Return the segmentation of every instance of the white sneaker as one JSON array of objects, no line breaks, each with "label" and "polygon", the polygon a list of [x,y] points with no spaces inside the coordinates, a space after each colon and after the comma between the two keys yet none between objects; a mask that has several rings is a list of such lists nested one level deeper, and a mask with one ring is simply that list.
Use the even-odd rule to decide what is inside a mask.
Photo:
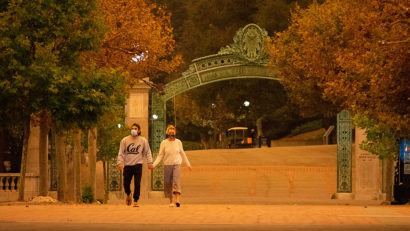
[{"label": "white sneaker", "polygon": [[174,207],[176,205],[172,203],[171,204],[170,202],[169,207]]}]

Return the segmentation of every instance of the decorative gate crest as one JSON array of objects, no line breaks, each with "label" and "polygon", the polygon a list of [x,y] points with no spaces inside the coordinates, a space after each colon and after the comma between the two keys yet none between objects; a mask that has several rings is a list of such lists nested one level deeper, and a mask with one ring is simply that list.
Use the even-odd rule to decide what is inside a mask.
[{"label": "decorative gate crest", "polygon": [[217,54],[230,54],[235,56],[245,63],[266,64],[268,61],[268,56],[265,51],[265,42],[268,37],[267,31],[261,28],[255,24],[249,24],[246,26],[238,30],[234,38],[234,42],[233,44],[221,49]]}]

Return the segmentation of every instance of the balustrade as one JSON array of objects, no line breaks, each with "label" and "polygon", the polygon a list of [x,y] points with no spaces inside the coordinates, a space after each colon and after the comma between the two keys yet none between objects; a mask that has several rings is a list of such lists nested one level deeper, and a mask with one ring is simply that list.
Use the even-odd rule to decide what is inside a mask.
[{"label": "balustrade", "polygon": [[19,173],[0,173],[0,192],[11,191],[17,191],[18,189],[18,182],[20,175]]}]

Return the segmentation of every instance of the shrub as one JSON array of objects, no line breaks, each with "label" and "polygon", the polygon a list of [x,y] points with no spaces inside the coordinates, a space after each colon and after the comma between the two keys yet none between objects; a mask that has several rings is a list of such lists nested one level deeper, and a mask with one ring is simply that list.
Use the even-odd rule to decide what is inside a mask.
[{"label": "shrub", "polygon": [[183,146],[184,150],[188,151],[189,150],[199,150],[203,149],[203,145],[199,142],[191,141],[183,141]]},{"label": "shrub", "polygon": [[306,123],[299,126],[298,126],[292,130],[289,136],[291,137],[304,133],[316,130],[322,128],[322,121],[320,120],[315,120]]},{"label": "shrub", "polygon": [[94,200],[94,196],[92,190],[90,186],[84,186],[82,192],[82,199],[83,203],[92,203]]}]

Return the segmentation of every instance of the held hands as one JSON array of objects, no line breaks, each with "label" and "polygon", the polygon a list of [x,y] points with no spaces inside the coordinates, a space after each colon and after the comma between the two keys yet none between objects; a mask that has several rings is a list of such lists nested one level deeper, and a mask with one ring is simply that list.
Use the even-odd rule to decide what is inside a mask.
[{"label": "held hands", "polygon": [[[123,173],[124,167],[123,165],[119,165],[118,168],[118,169],[121,173],[122,171]],[[148,169],[150,170],[154,168],[155,167],[151,164],[148,164]]]}]

